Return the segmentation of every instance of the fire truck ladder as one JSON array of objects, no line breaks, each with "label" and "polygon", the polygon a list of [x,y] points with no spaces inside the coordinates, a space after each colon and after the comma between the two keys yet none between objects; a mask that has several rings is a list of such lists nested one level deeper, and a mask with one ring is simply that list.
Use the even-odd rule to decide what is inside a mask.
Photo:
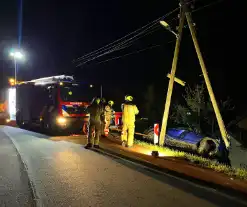
[{"label": "fire truck ladder", "polygon": [[73,76],[59,75],[57,76],[46,77],[42,78],[36,79],[29,81],[23,82],[26,83],[34,83],[36,85],[43,85],[55,83],[62,82],[70,82],[74,81],[74,80]]}]

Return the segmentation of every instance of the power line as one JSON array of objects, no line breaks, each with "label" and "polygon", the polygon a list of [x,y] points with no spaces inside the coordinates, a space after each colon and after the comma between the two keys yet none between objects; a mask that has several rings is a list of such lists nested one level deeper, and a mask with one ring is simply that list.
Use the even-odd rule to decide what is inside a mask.
[{"label": "power line", "polygon": [[141,38],[142,38],[158,30],[159,29],[160,29],[159,25],[157,28],[156,26],[156,29],[151,31],[140,37],[136,38],[136,39],[129,42],[124,42],[118,45],[114,48],[111,50],[106,51],[106,52],[101,54],[97,56],[95,56],[91,58],[89,58],[83,61],[79,64],[76,66],[78,67],[87,63],[88,62],[103,56],[111,53],[117,51],[119,51],[128,47],[132,46],[134,42]]},{"label": "power line", "polygon": [[[170,15],[179,9],[179,7],[176,8],[170,12],[149,23],[138,29],[132,32],[117,40],[116,40],[113,42],[92,52],[89,53],[79,58],[78,58],[72,62],[80,61],[82,59],[92,55],[96,52],[98,52],[105,49],[106,48],[113,47],[115,47],[111,45],[115,44],[120,41],[136,33],[139,32],[136,36],[135,34],[135,37],[141,34],[143,34],[143,32],[152,27],[156,24],[158,23],[158,21]],[[146,29],[145,30],[141,32],[138,31],[144,30],[142,29]],[[130,39],[134,39],[132,38],[134,37],[130,38]],[[123,41],[127,41],[129,40],[125,40]]]},{"label": "power line", "polygon": [[[105,46],[87,54],[75,60],[74,61],[74,62],[81,61],[77,66],[78,67],[83,65],[90,61],[94,60],[98,58],[111,53],[117,51],[124,49],[133,45],[134,42],[141,38],[158,30],[160,26],[155,24],[157,24],[159,20],[163,19],[178,10],[181,7],[178,7],[173,10],[165,15],[164,15],[142,27],[111,43]],[[219,3],[225,0],[219,0],[211,3],[194,10],[191,12],[196,12],[200,10],[204,9],[208,7]],[[128,56],[128,55],[137,53],[143,51],[141,50],[138,51],[114,58],[108,59],[110,60],[119,59],[117,58]],[[123,39],[141,30],[145,29],[132,37],[126,40],[123,40]],[[185,3],[188,4],[195,1],[194,0],[190,0],[192,1]],[[176,17],[170,20],[171,21],[175,19],[178,19],[178,17]],[[106,61],[102,61],[99,63],[107,62],[108,60]],[[142,49],[144,50],[148,49],[147,47],[146,49]],[[152,29],[149,31],[147,30]],[[120,42],[122,40],[124,41]],[[199,1],[201,0],[196,0]]]},{"label": "power line", "polygon": [[[139,53],[144,52],[144,51],[159,47],[163,46],[161,45],[154,45],[149,47],[136,51],[120,56],[108,59],[109,60],[101,61],[95,64],[100,64],[105,62],[109,62],[109,61],[122,58],[128,56]],[[173,40],[168,42],[164,45],[169,44],[173,42],[175,42],[175,40]]]},{"label": "power line", "polygon": [[[193,13],[207,8],[216,4],[223,2],[225,0],[217,0],[219,1],[215,1],[211,3],[205,5],[191,11]],[[178,18],[179,17],[175,17],[170,20],[169,21],[177,20]],[[201,0],[197,0],[195,1],[199,1]]]},{"label": "power line", "polygon": [[96,64],[99,64],[113,60],[125,57],[131,55],[139,53],[144,51],[158,47],[160,47],[160,45],[155,45],[147,48],[143,48],[145,49],[140,50],[130,53],[120,56],[116,57],[103,61],[102,61]]},{"label": "power line", "polygon": [[[105,48],[104,50],[96,52],[97,53],[92,54],[87,57],[82,58],[79,60],[84,62],[82,64],[97,58],[102,56],[106,54],[112,53],[112,52],[124,49],[134,44],[132,43],[139,39],[143,37],[156,31],[158,26],[158,25],[151,30],[146,33],[146,32],[149,28],[146,29],[137,35],[119,43],[108,48]],[[79,65],[81,65],[80,63]],[[145,35],[142,35],[143,34]],[[97,55],[99,56],[96,56]]]},{"label": "power line", "polygon": [[151,25],[151,26],[145,29],[143,29],[145,30],[132,37],[128,39],[118,43],[117,42],[114,46],[114,44],[111,46],[105,46],[106,48],[99,49],[99,51],[96,50],[94,53],[93,51],[91,55],[89,52],[89,54],[82,57],[77,60],[78,61],[82,61],[83,59],[90,58],[90,56],[94,56],[100,53],[107,51],[109,51],[109,50],[119,46],[123,45],[123,43],[127,43],[127,42],[132,40],[138,36],[143,34],[153,27],[155,25]]},{"label": "power line", "polygon": [[[97,50],[83,56],[73,61],[76,62],[81,62],[76,66],[78,67],[83,65],[90,61],[111,53],[117,51],[124,49],[133,45],[134,42],[143,37],[147,35],[156,31],[156,30],[154,29],[158,28],[159,30],[160,26],[155,24],[157,24],[159,23],[158,21],[170,15],[179,9],[181,7],[178,7],[173,10],[165,15],[140,28],[129,34]],[[143,29],[145,30],[143,31],[142,31],[135,35],[135,36],[121,42],[114,45],[111,44],[115,44],[113,43],[118,42],[128,36],[142,29]],[[150,28],[156,25],[156,27],[154,28],[150,31],[148,31]],[[194,0],[192,0],[186,3],[187,4],[194,2]],[[147,26],[151,24],[151,26],[147,27]],[[145,34],[142,36],[140,35]]]},{"label": "power line", "polygon": [[[129,42],[124,43],[124,45],[120,47],[120,49],[124,49],[133,45],[132,43],[133,43],[139,39],[144,37],[155,32],[160,29],[162,28],[158,25],[156,25],[152,30],[141,36],[136,38],[133,40]],[[118,50],[117,48],[119,47],[115,48]]]},{"label": "power line", "polygon": [[215,1],[211,3],[204,6],[197,8],[199,9],[195,9],[191,12],[196,12],[206,8],[214,5],[220,3],[224,1],[225,0],[217,0],[219,1]]}]

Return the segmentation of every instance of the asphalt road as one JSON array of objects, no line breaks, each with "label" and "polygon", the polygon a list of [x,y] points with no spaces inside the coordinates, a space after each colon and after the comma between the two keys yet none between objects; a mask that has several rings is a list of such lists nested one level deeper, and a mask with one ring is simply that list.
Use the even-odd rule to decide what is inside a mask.
[{"label": "asphalt road", "polygon": [[6,134],[2,131],[0,126],[0,207],[9,206],[34,206],[34,202],[27,173],[24,165],[21,160],[19,155],[15,147],[12,142]]},{"label": "asphalt road", "polygon": [[[8,142],[12,141],[20,154],[21,157],[28,169],[27,173],[31,183],[33,195],[37,205],[50,207],[63,206],[83,206],[87,207],[106,206],[134,206],[170,206],[174,207],[181,206],[198,206],[202,207],[207,206],[246,206],[244,202],[240,200],[207,188],[161,173],[151,171],[144,167],[128,161],[118,158],[114,158],[89,150],[84,149],[81,145],[69,142],[63,141],[58,142],[50,140],[48,136],[15,128],[7,127],[0,127],[0,140]],[[21,162],[17,159],[14,169],[9,168],[5,169],[7,160],[1,167],[0,176],[4,173],[4,169],[9,172],[16,171]],[[11,173],[8,175],[12,182],[20,183],[19,171],[16,173]],[[24,188],[17,189],[30,196],[30,190]],[[8,152],[6,152],[0,160],[9,159],[4,157]],[[1,180],[0,187],[5,182]]]}]

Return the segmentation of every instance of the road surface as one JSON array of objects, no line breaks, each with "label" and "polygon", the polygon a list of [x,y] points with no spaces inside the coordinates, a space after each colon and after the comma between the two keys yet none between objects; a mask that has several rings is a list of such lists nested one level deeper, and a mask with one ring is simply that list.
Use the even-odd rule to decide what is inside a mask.
[{"label": "road surface", "polygon": [[[89,150],[84,149],[82,145],[64,141],[57,142],[52,140],[48,136],[15,128],[7,127],[0,127],[0,136],[1,142],[8,138],[8,142],[12,141],[28,169],[27,173],[31,183],[33,195],[37,206],[58,207],[66,207],[70,206],[75,207],[79,206],[92,207],[103,206],[101,207],[122,206],[140,206],[144,207],[149,206],[170,206],[174,207],[181,206],[198,206],[202,207],[207,206],[246,206],[244,202],[207,188],[164,174],[151,171],[140,165],[123,160],[119,158],[114,158]],[[16,178],[17,174],[14,173],[9,175],[14,183]],[[23,189],[24,193],[28,190]],[[11,171],[12,169],[5,169]]]},{"label": "road surface", "polygon": [[0,207],[9,206],[34,206],[33,198],[32,195],[32,191],[30,187],[28,176],[25,168],[15,147],[12,142],[6,134],[2,131],[0,126]]}]

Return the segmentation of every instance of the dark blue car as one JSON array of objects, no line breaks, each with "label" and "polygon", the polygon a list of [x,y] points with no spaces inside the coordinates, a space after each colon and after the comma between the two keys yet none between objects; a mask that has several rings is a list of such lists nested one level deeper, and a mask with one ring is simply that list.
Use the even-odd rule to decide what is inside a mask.
[{"label": "dark blue car", "polygon": [[[193,151],[203,156],[208,157],[218,156],[222,148],[221,144],[223,144],[219,139],[208,137],[190,130],[181,128],[171,128],[173,129],[168,129],[167,132],[165,140],[165,145],[171,147],[181,149],[188,151]],[[149,139],[147,140],[152,141],[154,137],[153,130],[154,129],[149,129],[144,132],[145,136],[142,137],[145,139]]]}]

